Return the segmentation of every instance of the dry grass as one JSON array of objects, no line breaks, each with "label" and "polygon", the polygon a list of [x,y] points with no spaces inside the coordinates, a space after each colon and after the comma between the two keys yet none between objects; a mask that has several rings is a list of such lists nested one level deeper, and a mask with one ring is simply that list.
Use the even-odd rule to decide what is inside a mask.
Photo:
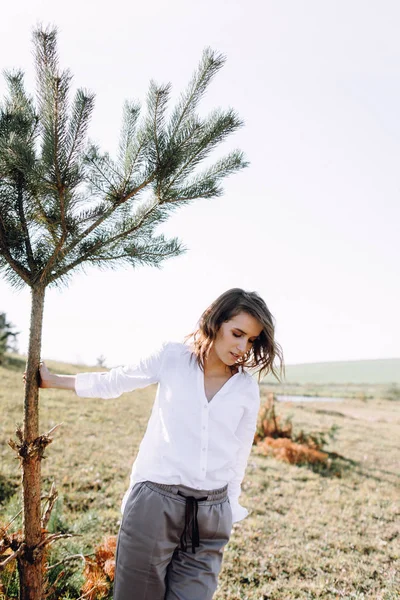
[{"label": "dry grass", "polygon": [[287,438],[280,438],[276,439],[267,437],[256,445],[256,452],[265,456],[273,456],[273,457],[287,462],[291,464],[300,465],[307,464],[311,465],[318,464],[327,464],[328,460],[328,454],[314,448],[311,448],[304,444],[299,444]]},{"label": "dry grass", "polygon": [[107,536],[104,540],[102,544],[96,549],[94,558],[87,557],[84,572],[85,582],[82,588],[82,594],[89,600],[100,600],[103,598],[107,598],[112,590],[111,582],[114,582],[115,567],[116,536]]},{"label": "dry grass", "polygon": [[[251,511],[250,516],[235,526],[224,556],[224,563],[215,600],[279,600],[310,599],[399,600],[400,533],[399,520],[399,457],[400,403],[376,399],[367,402],[353,399],[347,403],[278,404],[282,420],[290,417],[296,431],[327,430],[334,424],[339,427],[336,438],[325,449],[331,462],[330,469],[311,465],[298,466],[257,454],[255,447],[250,458],[243,489],[242,501]],[[120,518],[120,502],[129,482],[130,468],[145,428],[154,397],[154,387],[127,394],[116,400],[82,400],[72,393],[54,390],[41,391],[41,431],[45,432],[58,423],[63,423],[46,453],[49,458],[43,462],[44,489],[48,490],[54,479],[64,502],[55,512],[52,526],[82,533],[76,542],[85,554],[93,551],[104,537],[117,534]],[[17,509],[17,501],[11,496],[17,488],[20,475],[18,463],[7,443],[22,419],[22,382],[23,362],[15,359],[10,368],[0,367],[0,496],[4,502],[0,521],[6,521]],[[49,364],[57,372],[74,373],[80,368]],[[65,541],[58,545],[60,554],[74,551]],[[81,572],[80,562],[72,567]],[[64,599],[78,596],[64,594]]]}]

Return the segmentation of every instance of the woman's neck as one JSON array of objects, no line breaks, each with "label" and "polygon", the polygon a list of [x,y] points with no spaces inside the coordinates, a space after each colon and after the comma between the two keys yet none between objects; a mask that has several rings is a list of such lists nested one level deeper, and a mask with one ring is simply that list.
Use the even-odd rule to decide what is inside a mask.
[{"label": "woman's neck", "polygon": [[220,359],[216,353],[213,347],[211,347],[208,353],[208,355],[204,362],[204,372],[207,376],[218,377],[226,376],[230,376],[236,373],[237,369],[233,370]]}]

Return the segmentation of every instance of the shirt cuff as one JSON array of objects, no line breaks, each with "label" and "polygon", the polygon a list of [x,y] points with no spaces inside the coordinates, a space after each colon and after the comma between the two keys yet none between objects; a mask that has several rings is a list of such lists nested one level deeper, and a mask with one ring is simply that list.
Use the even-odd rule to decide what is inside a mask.
[{"label": "shirt cuff", "polygon": [[249,511],[244,507],[239,504],[238,500],[236,500],[230,499],[230,503],[232,511],[232,522],[235,523],[240,521],[244,519],[249,515]]}]

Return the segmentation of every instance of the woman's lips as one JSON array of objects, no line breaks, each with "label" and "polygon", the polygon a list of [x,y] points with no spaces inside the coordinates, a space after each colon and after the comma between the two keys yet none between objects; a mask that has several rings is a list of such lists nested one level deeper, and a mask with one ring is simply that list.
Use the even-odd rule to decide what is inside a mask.
[{"label": "woman's lips", "polygon": [[233,356],[235,360],[238,360],[240,357],[240,355],[238,355],[232,352],[230,352],[232,356]]}]

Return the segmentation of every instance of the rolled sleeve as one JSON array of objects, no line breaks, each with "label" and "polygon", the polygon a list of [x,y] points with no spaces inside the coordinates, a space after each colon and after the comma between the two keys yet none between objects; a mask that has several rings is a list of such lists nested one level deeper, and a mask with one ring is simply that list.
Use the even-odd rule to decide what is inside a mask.
[{"label": "rolled sleeve", "polygon": [[132,391],[160,381],[163,359],[168,344],[163,344],[159,349],[137,363],[113,368],[106,372],[81,373],[76,375],[75,382],[75,391],[77,395],[81,397],[110,399],[119,397],[123,393]]},{"label": "rolled sleeve", "polygon": [[260,405],[260,397],[258,384],[253,379],[251,382],[251,396],[250,405],[245,412],[236,432],[236,436],[240,440],[241,446],[240,450],[238,451],[235,469],[235,475],[230,481],[228,485],[228,495],[232,510],[233,520],[234,523],[242,520],[248,516],[249,512],[246,508],[240,505],[239,500],[241,492],[241,485],[244,477],[247,464],[253,442],[256,429],[257,418]]}]

